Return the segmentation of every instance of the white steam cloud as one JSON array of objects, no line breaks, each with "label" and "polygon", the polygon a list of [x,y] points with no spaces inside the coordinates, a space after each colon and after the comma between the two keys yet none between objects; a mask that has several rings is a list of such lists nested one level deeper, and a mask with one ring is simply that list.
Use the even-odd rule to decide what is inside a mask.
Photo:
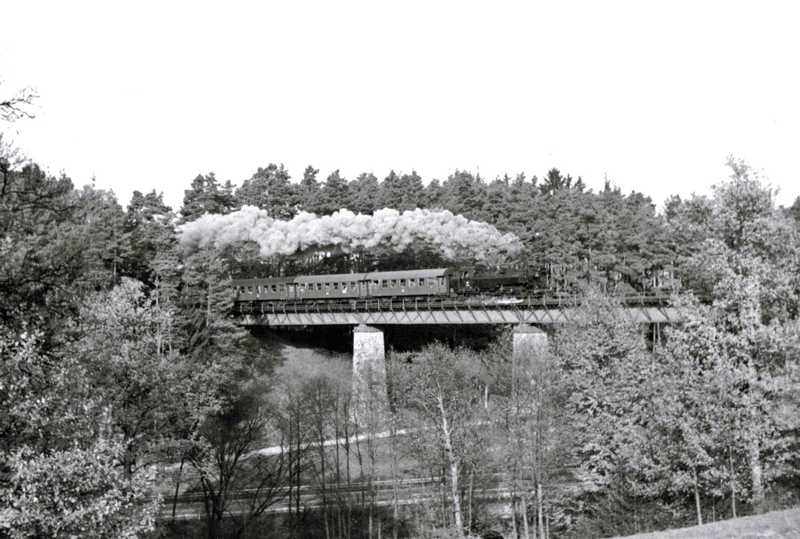
[{"label": "white steam cloud", "polygon": [[434,211],[419,209],[401,212],[389,208],[378,210],[372,215],[362,215],[343,209],[329,216],[318,217],[313,214],[302,212],[287,222],[270,218],[265,211],[252,206],[244,206],[241,210],[225,215],[207,214],[183,226],[180,241],[185,248],[193,250],[211,245],[219,249],[242,241],[253,241],[260,246],[260,256],[265,258],[280,255],[288,256],[315,248],[321,250],[327,247],[337,247],[345,252],[382,246],[401,252],[414,243],[423,243],[433,246],[448,258],[467,257],[480,261],[493,260],[522,251],[520,240],[513,234],[502,234],[494,227],[486,223],[468,220],[460,215],[456,216],[448,211]]}]

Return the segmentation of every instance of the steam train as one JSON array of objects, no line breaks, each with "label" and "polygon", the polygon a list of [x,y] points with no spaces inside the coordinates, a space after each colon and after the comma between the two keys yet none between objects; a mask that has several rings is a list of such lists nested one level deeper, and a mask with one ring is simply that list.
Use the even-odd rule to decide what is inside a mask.
[{"label": "steam train", "polygon": [[230,285],[236,293],[238,302],[303,301],[326,301],[374,298],[411,298],[477,294],[506,290],[511,294],[514,288],[522,288],[524,284],[524,274],[518,271],[490,272],[479,266],[468,267],[325,275],[232,280]]},{"label": "steam train", "polygon": [[[236,295],[236,300],[240,307],[276,302],[325,303],[370,299],[427,299],[475,296],[501,298],[516,298],[534,295],[553,295],[553,290],[542,290],[539,274],[529,270],[507,269],[491,269],[481,266],[463,266],[459,267],[398,271],[249,279],[236,279],[229,282]],[[670,267],[655,275],[645,287],[651,291],[663,292],[679,285]],[[642,292],[633,288],[632,293]]]}]

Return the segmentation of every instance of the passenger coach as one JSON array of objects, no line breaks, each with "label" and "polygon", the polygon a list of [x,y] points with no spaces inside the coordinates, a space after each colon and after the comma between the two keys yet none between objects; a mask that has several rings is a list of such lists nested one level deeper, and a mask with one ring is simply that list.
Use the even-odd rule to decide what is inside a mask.
[{"label": "passenger coach", "polygon": [[260,279],[245,279],[231,280],[230,285],[237,293],[237,302],[296,301],[300,302],[319,301],[352,300],[374,298],[396,298],[445,296],[456,287],[455,270],[446,268],[418,270],[287,277]]}]

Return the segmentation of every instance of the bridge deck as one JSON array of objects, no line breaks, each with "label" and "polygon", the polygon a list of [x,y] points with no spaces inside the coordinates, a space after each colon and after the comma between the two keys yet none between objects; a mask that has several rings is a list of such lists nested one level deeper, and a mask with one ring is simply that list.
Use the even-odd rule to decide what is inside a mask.
[{"label": "bridge deck", "polygon": [[[247,326],[340,325],[393,325],[458,324],[555,324],[568,322],[579,303],[576,299],[557,299],[526,298],[513,303],[493,301],[459,300],[430,301],[420,300],[364,300],[323,304],[313,304],[297,302],[272,303],[260,303],[238,306],[242,324]],[[633,296],[620,299],[623,309],[633,320],[643,323],[662,323],[676,321],[677,311],[668,305],[665,297]]]}]

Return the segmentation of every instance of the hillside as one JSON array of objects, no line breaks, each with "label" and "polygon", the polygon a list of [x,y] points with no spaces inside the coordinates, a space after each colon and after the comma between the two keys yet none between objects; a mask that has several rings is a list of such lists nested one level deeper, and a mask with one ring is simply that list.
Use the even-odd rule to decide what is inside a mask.
[{"label": "hillside", "polygon": [[800,507],[787,510],[772,512],[760,515],[745,517],[687,528],[629,536],[627,539],[753,539],[761,538],[780,539],[800,539]]}]

